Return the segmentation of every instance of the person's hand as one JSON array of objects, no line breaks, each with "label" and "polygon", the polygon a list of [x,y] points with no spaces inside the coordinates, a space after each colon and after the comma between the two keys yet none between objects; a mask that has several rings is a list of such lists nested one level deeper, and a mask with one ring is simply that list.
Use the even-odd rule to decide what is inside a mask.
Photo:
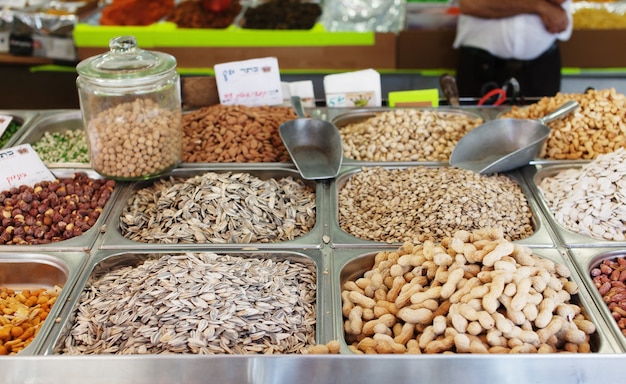
[{"label": "person's hand", "polygon": [[559,33],[565,30],[568,26],[569,21],[567,13],[560,5],[565,0],[544,0],[539,8],[539,15],[547,31],[551,33]]}]

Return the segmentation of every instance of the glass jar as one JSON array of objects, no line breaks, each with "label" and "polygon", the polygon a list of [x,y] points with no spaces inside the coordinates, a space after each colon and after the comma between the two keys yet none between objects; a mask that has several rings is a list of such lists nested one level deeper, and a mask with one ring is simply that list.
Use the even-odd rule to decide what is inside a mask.
[{"label": "glass jar", "polygon": [[171,55],[139,49],[133,36],[122,36],[111,39],[109,52],[83,60],[76,67],[78,73],[77,84],[80,106],[89,144],[91,167],[102,176],[119,180],[140,180],[158,176],[176,167],[182,160],[182,113],[180,79],[176,69],[176,59]]}]

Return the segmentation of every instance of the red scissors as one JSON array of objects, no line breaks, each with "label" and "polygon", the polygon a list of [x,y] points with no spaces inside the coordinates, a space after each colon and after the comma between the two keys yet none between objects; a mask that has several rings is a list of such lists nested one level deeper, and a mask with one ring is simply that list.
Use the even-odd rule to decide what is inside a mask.
[{"label": "red scissors", "polygon": [[488,92],[483,96],[480,99],[478,103],[479,106],[482,106],[494,97],[497,96],[497,99],[490,105],[498,106],[504,103],[507,99],[506,90],[501,88],[495,88]]}]

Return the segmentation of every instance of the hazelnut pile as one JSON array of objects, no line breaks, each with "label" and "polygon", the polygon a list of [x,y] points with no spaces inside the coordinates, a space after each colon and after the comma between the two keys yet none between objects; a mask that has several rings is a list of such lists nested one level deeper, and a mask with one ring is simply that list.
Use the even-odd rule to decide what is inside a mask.
[{"label": "hazelnut pile", "polygon": [[0,243],[5,245],[44,244],[56,242],[79,236],[94,226],[111,195],[116,183],[112,180],[90,178],[86,173],[76,173],[70,177],[38,183],[33,186],[22,186],[0,192],[0,210],[1,214],[0,237]]}]

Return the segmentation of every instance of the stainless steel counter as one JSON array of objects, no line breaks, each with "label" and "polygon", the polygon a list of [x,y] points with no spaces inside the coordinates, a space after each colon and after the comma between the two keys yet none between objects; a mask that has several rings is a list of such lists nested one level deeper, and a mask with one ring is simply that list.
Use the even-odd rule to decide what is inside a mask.
[{"label": "stainless steel counter", "polygon": [[[137,243],[123,238],[119,232],[119,216],[124,202],[133,190],[151,182],[121,183],[115,200],[107,207],[103,225],[83,243],[77,238],[67,250],[64,246],[38,247],[37,252],[67,252],[75,269],[71,271],[72,291],[62,298],[67,304],[54,313],[55,321],[37,343],[35,352],[0,358],[0,383],[56,384],[125,383],[359,383],[423,382],[428,383],[573,383],[624,382],[621,364],[626,363],[624,343],[617,331],[607,322],[611,319],[585,274],[596,253],[622,248],[625,244],[587,241],[581,237],[566,233],[551,220],[545,204],[539,199],[533,183],[538,170],[550,169],[551,164],[534,165],[511,174],[529,198],[534,215],[536,234],[519,242],[537,250],[538,254],[564,263],[578,274],[573,278],[581,287],[580,300],[598,329],[594,352],[589,354],[511,355],[356,355],[350,352],[343,340],[340,296],[339,292],[344,268],[357,270],[359,261],[382,249],[392,249],[397,245],[360,240],[342,232],[336,221],[336,193],[343,179],[366,163],[346,161],[336,181],[315,183],[317,206],[317,222],[311,232],[298,239],[274,244],[183,244],[163,246]],[[247,355],[123,355],[69,356],[56,354],[54,348],[59,340],[80,290],[96,265],[106,258],[122,253],[147,253],[155,250],[173,252],[188,251],[296,253],[312,259],[318,271],[317,343],[325,343],[331,340],[342,340],[342,349],[340,355],[291,355],[269,356]],[[209,170],[218,172],[233,169],[259,174],[291,174],[295,169],[292,164],[183,164],[173,175],[187,175]],[[312,116],[330,120],[346,111],[318,108],[310,111]],[[496,117],[504,108],[463,108],[478,113],[487,120]],[[32,252],[32,248],[0,247],[0,253],[15,256]],[[384,164],[390,167],[412,166],[416,164]],[[27,131],[24,139],[35,137],[31,131]],[[587,242],[587,247],[580,251],[581,243]],[[86,254],[73,254],[82,249]],[[432,167],[446,164],[427,164]],[[21,143],[18,137],[12,143]]]}]

